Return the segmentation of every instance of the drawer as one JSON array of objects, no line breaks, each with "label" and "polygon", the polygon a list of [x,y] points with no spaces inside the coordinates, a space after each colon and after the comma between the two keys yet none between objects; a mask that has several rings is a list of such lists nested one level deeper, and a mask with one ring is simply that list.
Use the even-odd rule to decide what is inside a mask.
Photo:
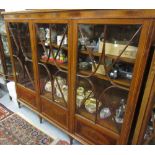
[{"label": "drawer", "polygon": [[27,103],[28,104],[36,109],[37,108],[38,110],[36,100],[36,93],[35,92],[24,87],[18,84],[17,85],[16,89],[17,93],[18,99],[21,99],[25,101],[25,103]]},{"label": "drawer", "polygon": [[62,127],[66,129],[68,128],[68,111],[60,107],[48,100],[42,97],[41,98],[41,104],[42,108],[41,112],[51,120],[53,121]]},{"label": "drawer", "polygon": [[[93,143],[94,144],[99,144],[99,145],[103,144],[107,145],[112,144],[110,145],[114,144],[112,145],[116,144],[116,139],[113,139],[107,135],[100,131],[94,128],[90,125],[88,124],[90,123],[84,124],[86,123],[79,121],[81,120],[76,120],[75,123],[75,131],[77,136],[79,135],[81,137],[85,140],[87,141],[87,140]],[[94,125],[95,127],[95,124]]]}]

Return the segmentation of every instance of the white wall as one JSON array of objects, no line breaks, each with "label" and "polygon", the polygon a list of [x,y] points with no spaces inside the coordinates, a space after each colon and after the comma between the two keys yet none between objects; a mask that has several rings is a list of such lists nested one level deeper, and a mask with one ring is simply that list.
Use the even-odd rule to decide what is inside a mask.
[{"label": "white wall", "polygon": [[138,9],[143,9],[147,8],[154,9],[155,5],[155,0],[0,0],[0,8],[2,9],[6,9],[6,11],[15,11],[27,9],[135,9],[140,8]]}]

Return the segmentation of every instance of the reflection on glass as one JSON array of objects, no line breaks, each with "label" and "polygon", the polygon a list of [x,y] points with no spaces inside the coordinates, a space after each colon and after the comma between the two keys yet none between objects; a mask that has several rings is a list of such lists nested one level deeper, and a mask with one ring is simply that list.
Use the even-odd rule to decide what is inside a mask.
[{"label": "reflection on glass", "polygon": [[[10,57],[8,46],[6,31],[4,21],[1,17],[0,19],[0,33],[2,44],[2,49],[3,51],[1,52],[4,52],[4,56],[5,62],[4,62],[6,66],[4,73],[4,74],[8,75],[12,75],[12,66],[11,62]],[[2,63],[0,59],[0,73],[1,72],[3,72],[2,68],[2,64],[1,63]]]},{"label": "reflection on glass", "polygon": [[154,105],[152,112],[151,110],[151,114],[149,115],[151,115],[148,121],[144,135],[143,140],[143,142],[141,143],[145,144],[149,144],[154,145],[155,143],[155,107]]},{"label": "reflection on glass", "polygon": [[67,24],[36,24],[37,43],[39,72],[40,77],[41,93],[42,96],[64,107],[68,106],[67,105],[68,99],[68,39]]},{"label": "reflection on glass", "polygon": [[96,25],[90,24],[78,24],[78,53],[77,62],[78,60],[77,69],[77,81],[76,104],[76,109],[77,113],[90,120],[100,125],[112,130],[117,133],[121,132],[121,127],[123,123],[126,107],[129,89],[130,85],[133,75],[133,69],[136,56],[138,49],[138,45],[141,28],[141,25],[104,25],[100,24]]},{"label": "reflection on glass", "polygon": [[34,77],[32,59],[32,55],[30,39],[29,27],[27,23],[9,23],[8,27],[9,29],[10,36],[11,42],[13,49],[13,56],[15,65],[17,82],[28,88],[33,90],[35,89],[34,84]]},{"label": "reflection on glass", "polygon": [[0,73],[4,72],[3,71],[1,58],[0,59]]}]

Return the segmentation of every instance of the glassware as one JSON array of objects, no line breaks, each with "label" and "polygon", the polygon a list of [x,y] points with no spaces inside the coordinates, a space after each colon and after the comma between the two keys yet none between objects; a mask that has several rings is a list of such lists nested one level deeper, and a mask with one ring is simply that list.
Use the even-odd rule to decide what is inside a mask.
[{"label": "glassware", "polygon": [[119,70],[115,69],[114,70],[110,72],[109,76],[114,79],[116,79],[118,76],[118,71]]},{"label": "glassware", "polygon": [[146,131],[144,135],[144,140],[146,140],[146,139],[150,138],[150,137],[153,133],[154,130],[152,126],[148,125]]},{"label": "glassware", "polygon": [[123,99],[121,99],[120,103],[120,107],[117,109],[116,110],[115,121],[118,123],[123,123],[123,119],[125,111],[125,100]]},{"label": "glassware", "polygon": [[66,34],[63,42],[63,45],[67,45],[68,44],[68,40]]},{"label": "glassware", "polygon": [[79,38],[79,41],[81,45],[81,49],[82,51],[86,49],[85,45],[86,47],[86,44],[87,40],[88,42],[88,38],[86,37],[83,37]]},{"label": "glassware", "polygon": [[88,62],[80,62],[79,65],[79,69],[82,70],[88,70],[92,68],[92,65]]},{"label": "glassware", "polygon": [[57,38],[57,34],[56,30],[52,29],[51,32],[51,42],[54,42],[55,43]]}]

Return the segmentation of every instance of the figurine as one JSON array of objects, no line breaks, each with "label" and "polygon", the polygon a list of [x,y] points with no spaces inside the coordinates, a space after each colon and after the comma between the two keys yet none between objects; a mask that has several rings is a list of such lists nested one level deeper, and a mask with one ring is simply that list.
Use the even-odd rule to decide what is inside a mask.
[{"label": "figurine", "polygon": [[67,85],[63,85],[62,87],[62,91],[66,102],[68,101],[68,86]]},{"label": "figurine", "polygon": [[57,45],[59,46],[61,44],[62,38],[63,40],[62,44],[63,45],[67,45],[67,36],[65,34],[64,40],[63,37],[63,35],[58,35],[57,38]]},{"label": "figurine", "polygon": [[84,87],[78,87],[77,90],[77,95],[84,95],[84,91],[85,91]]},{"label": "figurine", "polygon": [[[85,103],[85,107],[88,112],[92,114],[96,112],[96,108],[97,104],[96,98],[91,98],[87,99]],[[98,109],[101,105],[101,102],[99,102]]]},{"label": "figurine", "polygon": [[83,95],[77,95],[76,100],[76,104],[78,108],[80,108],[82,104],[83,99],[84,101],[85,96]]},{"label": "figurine", "polygon": [[39,36],[40,40],[45,41],[46,39],[46,33],[44,29],[45,28],[39,28]]},{"label": "figurine", "polygon": [[56,90],[56,96],[61,98],[62,96],[58,85],[60,85],[60,86],[62,90],[62,86],[66,84],[66,80],[59,76],[55,77],[57,78],[58,83],[57,85],[57,83],[55,79],[54,82],[54,86]]},{"label": "figurine", "polygon": [[50,32],[49,28],[47,28],[45,29],[46,33],[46,37],[45,46],[48,46],[50,43]]},{"label": "figurine", "polygon": [[77,88],[76,104],[78,108],[80,108],[82,104],[83,99],[85,98],[84,91],[85,91],[84,87],[80,86]]},{"label": "figurine", "polygon": [[90,97],[94,97],[94,92],[93,94],[92,90],[88,90],[85,92],[85,96],[87,99],[88,95]]},{"label": "figurine", "polygon": [[45,90],[48,92],[52,92],[52,90],[51,81],[48,81],[45,85]]}]

